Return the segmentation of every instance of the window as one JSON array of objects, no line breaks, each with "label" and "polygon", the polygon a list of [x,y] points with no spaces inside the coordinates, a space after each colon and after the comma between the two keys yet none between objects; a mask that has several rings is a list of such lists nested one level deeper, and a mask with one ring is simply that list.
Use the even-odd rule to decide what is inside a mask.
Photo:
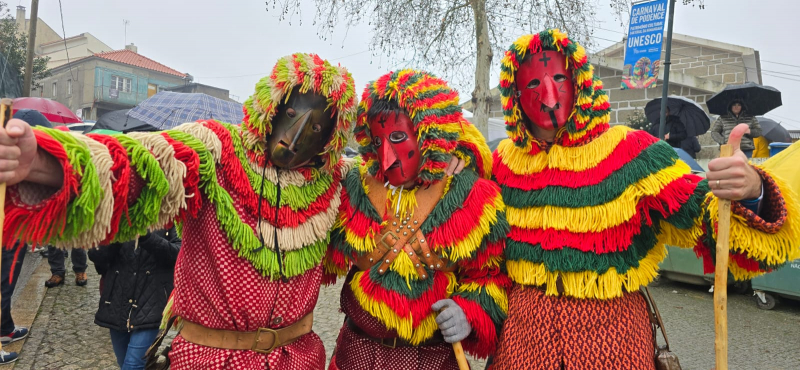
[{"label": "window", "polygon": [[68,79],[67,84],[67,94],[70,95],[72,94],[72,80],[70,79]]},{"label": "window", "polygon": [[131,90],[132,81],[130,78],[126,78],[118,76],[112,76],[111,81],[111,88],[118,90],[122,92],[130,92]]},{"label": "window", "polygon": [[52,85],[52,95],[54,98],[57,94],[57,82],[53,82]]}]

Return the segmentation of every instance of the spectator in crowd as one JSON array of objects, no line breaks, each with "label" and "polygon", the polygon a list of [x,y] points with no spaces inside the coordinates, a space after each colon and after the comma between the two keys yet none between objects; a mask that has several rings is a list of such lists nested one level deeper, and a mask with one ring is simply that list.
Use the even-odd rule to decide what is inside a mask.
[{"label": "spectator in crowd", "polygon": [[122,370],[132,370],[143,369],[145,364],[145,353],[157,336],[163,312],[173,288],[173,279],[175,263],[181,246],[181,241],[174,228],[167,230],[153,231],[135,241],[113,244],[89,250],[88,256],[101,276],[101,293],[99,307],[95,317],[95,324],[109,329],[113,347],[118,364]]},{"label": "spectator in crowd", "polygon": [[754,147],[753,138],[762,136],[761,126],[756,118],[748,114],[745,103],[741,100],[735,100],[730,103],[727,114],[720,116],[715,122],[711,130],[713,139],[721,145],[726,144],[733,128],[742,123],[748,124],[750,128],[750,132],[743,137],[741,141],[740,148],[748,158],[752,158]]},{"label": "spectator in crowd", "polygon": [[55,287],[64,284],[66,270],[65,261],[68,253],[70,255],[72,263],[72,268],[75,275],[75,283],[78,287],[87,285],[88,281],[86,273],[87,265],[87,255],[85,250],[81,249],[72,249],[71,253],[67,251],[49,245],[48,250],[47,258],[51,271],[51,277],[45,282],[45,286],[49,288]]},{"label": "spectator in crowd", "polygon": [[[671,115],[668,107],[666,111],[665,132],[665,141],[673,147],[682,149],[693,158],[696,158],[696,154],[702,149],[696,136],[689,136],[684,124],[678,116]],[[659,122],[651,125],[648,131],[654,136],[658,138],[659,132]]]},{"label": "spectator in crowd", "polygon": [[770,157],[769,142],[764,136],[761,136],[753,138],[754,148],[752,158],[766,158]]},{"label": "spectator in crowd", "polygon": [[[11,313],[11,301],[20,272],[26,253],[26,245],[16,242],[13,247],[9,249],[3,248],[2,253],[2,260],[0,268],[1,277],[0,280],[0,342],[3,346],[26,338],[29,332],[27,328],[16,326]],[[11,363],[16,361],[19,355],[15,352],[0,351],[0,365]]]}]

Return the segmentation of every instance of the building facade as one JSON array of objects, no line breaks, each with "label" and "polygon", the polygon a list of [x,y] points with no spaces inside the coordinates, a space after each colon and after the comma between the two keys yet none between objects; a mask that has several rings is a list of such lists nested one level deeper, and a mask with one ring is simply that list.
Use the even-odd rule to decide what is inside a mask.
[{"label": "building facade", "polygon": [[198,83],[188,83],[188,84],[172,87],[168,87],[163,89],[163,90],[181,93],[201,93],[220,99],[228,101],[236,101],[231,99],[229,90],[212,86],[202,84]]},{"label": "building facade", "polygon": [[123,50],[99,53],[53,68],[51,77],[42,81],[43,88],[32,92],[32,96],[38,96],[55,100],[65,105],[85,120],[94,120],[106,113],[115,110],[132,108],[139,103],[158,92],[167,88],[184,85],[190,82],[188,75],[168,67],[153,60],[138,54],[135,46],[129,45]]}]

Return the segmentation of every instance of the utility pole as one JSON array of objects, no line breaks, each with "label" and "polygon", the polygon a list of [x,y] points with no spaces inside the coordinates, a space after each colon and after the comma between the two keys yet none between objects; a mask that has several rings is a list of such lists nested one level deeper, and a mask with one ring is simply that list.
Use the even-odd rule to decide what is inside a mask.
[{"label": "utility pole", "polygon": [[669,0],[669,14],[665,62],[662,96],[660,111],[659,138],[663,140],[665,135],[666,112],[669,90],[669,80],[671,60],[671,51],[673,31],[673,24],[675,0]]},{"label": "utility pole", "polygon": [[31,92],[33,65],[37,23],[38,19],[38,10],[39,0],[31,0],[31,11],[29,31],[27,47],[27,56],[24,74],[23,97],[29,97]]}]

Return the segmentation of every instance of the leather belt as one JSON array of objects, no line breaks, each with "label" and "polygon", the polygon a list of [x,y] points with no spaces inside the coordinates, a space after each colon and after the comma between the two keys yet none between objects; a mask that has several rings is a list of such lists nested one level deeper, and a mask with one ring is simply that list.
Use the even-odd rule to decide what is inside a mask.
[{"label": "leather belt", "polygon": [[278,329],[261,328],[253,332],[246,332],[212,329],[185,320],[179,334],[188,342],[207,347],[232,350],[249,350],[259,353],[268,354],[276,348],[288,345],[304,335],[312,332],[313,320],[313,311],[290,326]]},{"label": "leather belt", "polygon": [[349,329],[360,336],[386,347],[390,348],[405,347],[419,347],[437,345],[445,342],[441,333],[437,330],[431,338],[419,344],[415,345],[399,337],[383,338],[379,338],[369,335],[362,329],[356,325],[354,321],[347,317],[346,324]]}]

